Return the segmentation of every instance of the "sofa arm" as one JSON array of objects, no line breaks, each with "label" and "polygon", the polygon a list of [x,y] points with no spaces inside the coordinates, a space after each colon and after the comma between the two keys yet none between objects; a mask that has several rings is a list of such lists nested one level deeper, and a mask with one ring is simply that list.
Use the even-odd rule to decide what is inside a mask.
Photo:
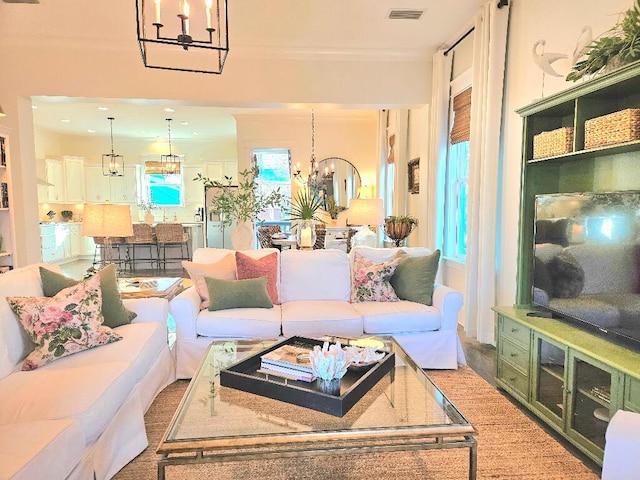
[{"label": "sofa arm", "polygon": [[201,299],[195,288],[191,286],[172,299],[169,303],[169,312],[175,321],[176,327],[176,338],[197,339],[196,326],[197,316],[200,310]]},{"label": "sofa arm", "polygon": [[436,285],[434,289],[433,298],[433,306],[439,310],[441,314],[442,330],[457,330],[458,326],[458,315],[463,304],[463,298],[462,294],[453,288],[442,285]]},{"label": "sofa arm", "polygon": [[611,419],[606,431],[606,440],[605,444],[602,474],[602,480],[630,480],[638,478],[638,471],[640,471],[640,458],[637,453],[640,449],[640,414],[628,411],[618,410]]},{"label": "sofa arm", "polygon": [[132,323],[148,322],[162,322],[166,327],[167,323],[169,309],[167,300],[162,298],[137,298],[133,299],[124,299],[123,302],[124,306],[129,310],[137,314],[137,315],[132,321]]}]

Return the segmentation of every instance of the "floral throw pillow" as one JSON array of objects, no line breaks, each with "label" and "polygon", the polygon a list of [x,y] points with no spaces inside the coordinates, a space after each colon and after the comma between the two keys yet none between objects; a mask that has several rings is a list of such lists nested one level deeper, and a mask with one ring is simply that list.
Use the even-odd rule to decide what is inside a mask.
[{"label": "floral throw pillow", "polygon": [[101,312],[102,296],[99,276],[95,275],[90,279],[62,290],[53,297],[8,297],[7,301],[36,347],[27,357],[23,363],[22,370],[33,370],[59,358],[98,346],[120,340],[122,337],[109,328],[103,325],[103,316]]},{"label": "floral throw pillow", "polygon": [[377,302],[394,302],[399,300],[390,282],[391,278],[395,272],[400,262],[401,258],[395,258],[387,262],[381,263],[376,263],[367,259],[356,251],[354,257],[351,302],[379,301]]}]

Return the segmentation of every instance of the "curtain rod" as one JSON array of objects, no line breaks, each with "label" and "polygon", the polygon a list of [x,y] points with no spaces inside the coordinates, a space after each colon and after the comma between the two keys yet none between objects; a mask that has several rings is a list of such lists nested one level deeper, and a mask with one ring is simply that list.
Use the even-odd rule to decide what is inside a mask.
[{"label": "curtain rod", "polygon": [[[469,35],[475,30],[475,27],[472,27],[463,35],[452,45],[444,52],[444,56],[447,56],[449,52],[455,48],[458,45]],[[505,6],[508,6],[508,0],[499,0],[497,4],[497,8],[500,9]]]}]

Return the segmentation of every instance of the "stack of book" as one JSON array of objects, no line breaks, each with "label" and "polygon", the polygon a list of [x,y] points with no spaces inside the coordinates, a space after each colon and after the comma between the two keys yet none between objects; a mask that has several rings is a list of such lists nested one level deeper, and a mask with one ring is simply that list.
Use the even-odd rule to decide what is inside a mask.
[{"label": "stack of book", "polygon": [[310,365],[308,355],[311,350],[310,348],[301,346],[286,345],[262,355],[260,368],[258,372],[268,375],[272,375],[293,380],[299,380],[307,382],[312,382],[316,378]]}]

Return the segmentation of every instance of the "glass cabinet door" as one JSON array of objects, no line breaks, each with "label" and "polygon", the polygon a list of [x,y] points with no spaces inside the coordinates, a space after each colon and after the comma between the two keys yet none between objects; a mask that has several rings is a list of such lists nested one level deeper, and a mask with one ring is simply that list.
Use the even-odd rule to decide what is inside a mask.
[{"label": "glass cabinet door", "polygon": [[618,407],[616,389],[620,382],[619,373],[613,370],[591,358],[577,354],[571,354],[572,367],[570,380],[571,386],[569,400],[569,406],[571,414],[568,426],[570,435],[575,438],[589,448],[595,447],[600,454],[604,448],[605,438],[605,432],[610,418]]},{"label": "glass cabinet door", "polygon": [[565,375],[567,354],[566,348],[544,337],[535,335],[535,344],[536,374],[534,378],[533,401],[539,412],[559,427],[563,428],[565,396]]}]

